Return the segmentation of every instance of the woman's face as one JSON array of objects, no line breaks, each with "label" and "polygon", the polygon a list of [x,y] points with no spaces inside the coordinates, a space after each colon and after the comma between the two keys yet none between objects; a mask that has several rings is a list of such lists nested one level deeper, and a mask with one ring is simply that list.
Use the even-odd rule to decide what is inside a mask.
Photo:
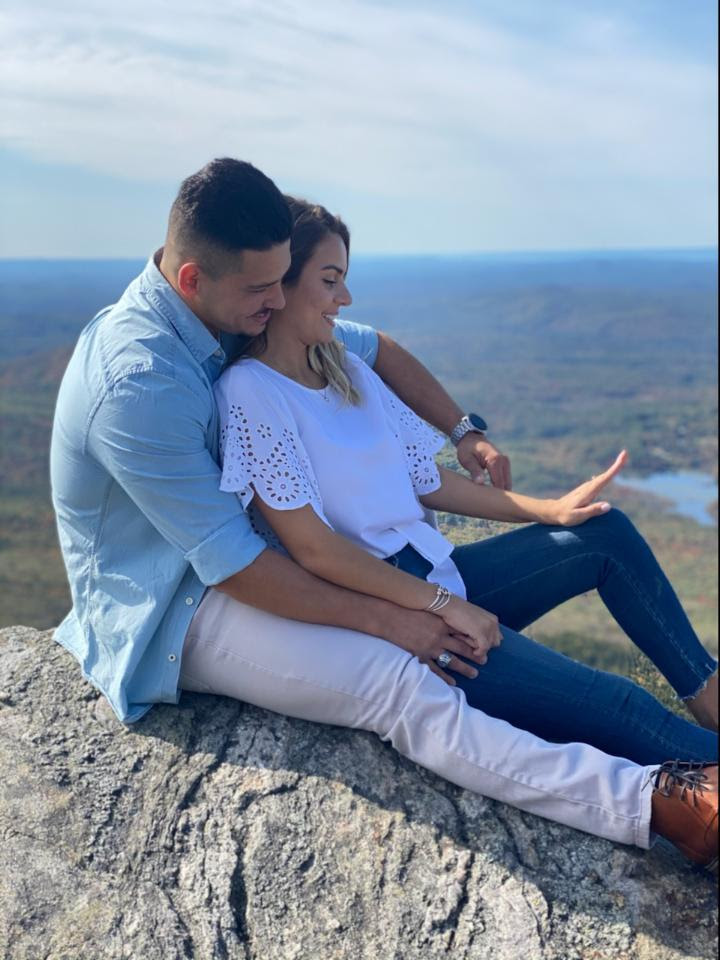
[{"label": "woman's face", "polygon": [[328,235],[318,244],[294,285],[283,289],[286,305],[282,313],[285,322],[292,324],[293,333],[307,346],[333,340],[333,326],[341,307],[350,305],[352,299],[345,282],[348,266],[347,251],[340,236],[334,233]]}]

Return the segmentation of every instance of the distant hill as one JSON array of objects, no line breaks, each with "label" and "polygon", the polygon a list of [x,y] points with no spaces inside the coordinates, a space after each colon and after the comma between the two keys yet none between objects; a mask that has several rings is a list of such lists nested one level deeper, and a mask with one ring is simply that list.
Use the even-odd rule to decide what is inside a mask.
[{"label": "distant hill", "polygon": [[[346,317],[386,330],[423,360],[464,407],[482,413],[490,423],[491,437],[512,456],[516,488],[539,494],[557,492],[597,471],[623,446],[629,447],[634,472],[694,467],[717,475],[717,251],[669,251],[655,252],[412,258],[352,258],[349,282],[355,300]],[[54,400],[63,369],[80,330],[102,306],[115,301],[144,264],[138,261],[0,261],[0,330],[4,344],[0,370],[0,484],[0,565],[0,622],[49,626],[66,610],[67,597],[49,502],[47,455]],[[671,562],[675,562],[688,600],[695,596],[705,623],[718,599],[712,580],[716,531],[692,532],[692,549],[681,550],[684,528],[665,521],[657,512],[645,511],[643,521]]]},{"label": "distant hill", "polygon": [[143,261],[50,261],[0,260],[0,331],[5,347],[3,354],[5,359],[74,343],[81,329],[101,307],[118,299],[127,284],[143,267]]},{"label": "distant hill", "polygon": [[[711,250],[600,253],[487,255],[474,257],[353,257],[349,280],[356,301],[347,316],[383,329],[407,331],[410,336],[466,331],[479,339],[493,331],[506,335],[522,331],[528,337],[546,331],[590,334],[596,331],[592,325],[601,300],[606,304],[604,335],[633,315],[640,297],[647,310],[635,335],[653,334],[653,311],[658,310],[656,335],[689,341],[699,332],[704,341],[716,343],[707,322],[713,317],[717,282],[717,251]],[[0,260],[0,330],[5,337],[5,358],[71,342],[98,309],[118,299],[128,282],[142,270],[145,261],[139,260]],[[632,338],[633,330],[626,325],[623,333]]]}]

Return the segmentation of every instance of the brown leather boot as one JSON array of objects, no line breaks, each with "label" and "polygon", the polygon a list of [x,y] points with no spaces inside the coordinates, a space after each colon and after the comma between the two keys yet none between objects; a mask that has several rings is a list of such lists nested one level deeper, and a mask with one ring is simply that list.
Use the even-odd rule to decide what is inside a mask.
[{"label": "brown leather boot", "polygon": [[663,763],[652,775],[651,780],[653,784],[651,829],[671,841],[687,858],[713,872],[717,872],[718,860],[718,765],[713,763],[689,762],[674,760]]}]

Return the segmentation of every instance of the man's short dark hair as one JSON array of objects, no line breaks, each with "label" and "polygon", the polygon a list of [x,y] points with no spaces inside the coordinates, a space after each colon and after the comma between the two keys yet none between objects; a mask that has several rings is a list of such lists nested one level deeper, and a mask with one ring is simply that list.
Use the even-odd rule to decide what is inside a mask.
[{"label": "man's short dark hair", "polygon": [[183,181],[170,211],[168,241],[182,260],[196,260],[208,273],[219,274],[225,272],[243,250],[263,251],[288,240],[292,230],[292,217],[287,203],[273,181],[250,163],[228,158],[212,160],[200,170]]}]

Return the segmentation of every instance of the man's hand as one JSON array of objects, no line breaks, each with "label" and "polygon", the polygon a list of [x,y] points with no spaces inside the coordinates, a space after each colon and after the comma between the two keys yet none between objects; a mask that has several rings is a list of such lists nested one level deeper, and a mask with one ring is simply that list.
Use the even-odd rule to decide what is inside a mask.
[{"label": "man's hand", "polygon": [[[386,334],[378,331],[378,351],[374,366],[375,371],[413,411],[440,431],[449,435],[462,416],[461,408],[456,404],[442,386],[420,362]],[[510,459],[501,453],[484,437],[476,433],[469,433],[458,443],[457,454],[459,462],[470,474],[475,483],[483,483],[485,469],[489,474],[493,485],[499,489],[511,490]]]},{"label": "man's hand", "polygon": [[481,664],[486,663],[487,657],[485,651],[476,651],[468,638],[454,633],[439,616],[421,611],[413,611],[395,607],[388,607],[382,637],[414,655],[449,685],[456,685],[456,681],[437,664],[437,657],[444,652],[454,655],[448,666],[454,671],[470,678],[477,676],[477,670],[459,658],[458,654]]},{"label": "man's hand", "polygon": [[457,636],[463,636],[467,642],[472,643],[476,656],[477,662],[484,664],[492,647],[499,646],[502,640],[502,636],[497,616],[457,596],[453,596],[450,600],[437,614]]},{"label": "man's hand", "polygon": [[487,470],[493,485],[501,490],[512,490],[511,470],[509,458],[496,449],[485,437],[473,432],[468,432],[460,441],[457,447],[457,457],[459,462],[468,472],[476,483],[484,483],[484,471]]}]

